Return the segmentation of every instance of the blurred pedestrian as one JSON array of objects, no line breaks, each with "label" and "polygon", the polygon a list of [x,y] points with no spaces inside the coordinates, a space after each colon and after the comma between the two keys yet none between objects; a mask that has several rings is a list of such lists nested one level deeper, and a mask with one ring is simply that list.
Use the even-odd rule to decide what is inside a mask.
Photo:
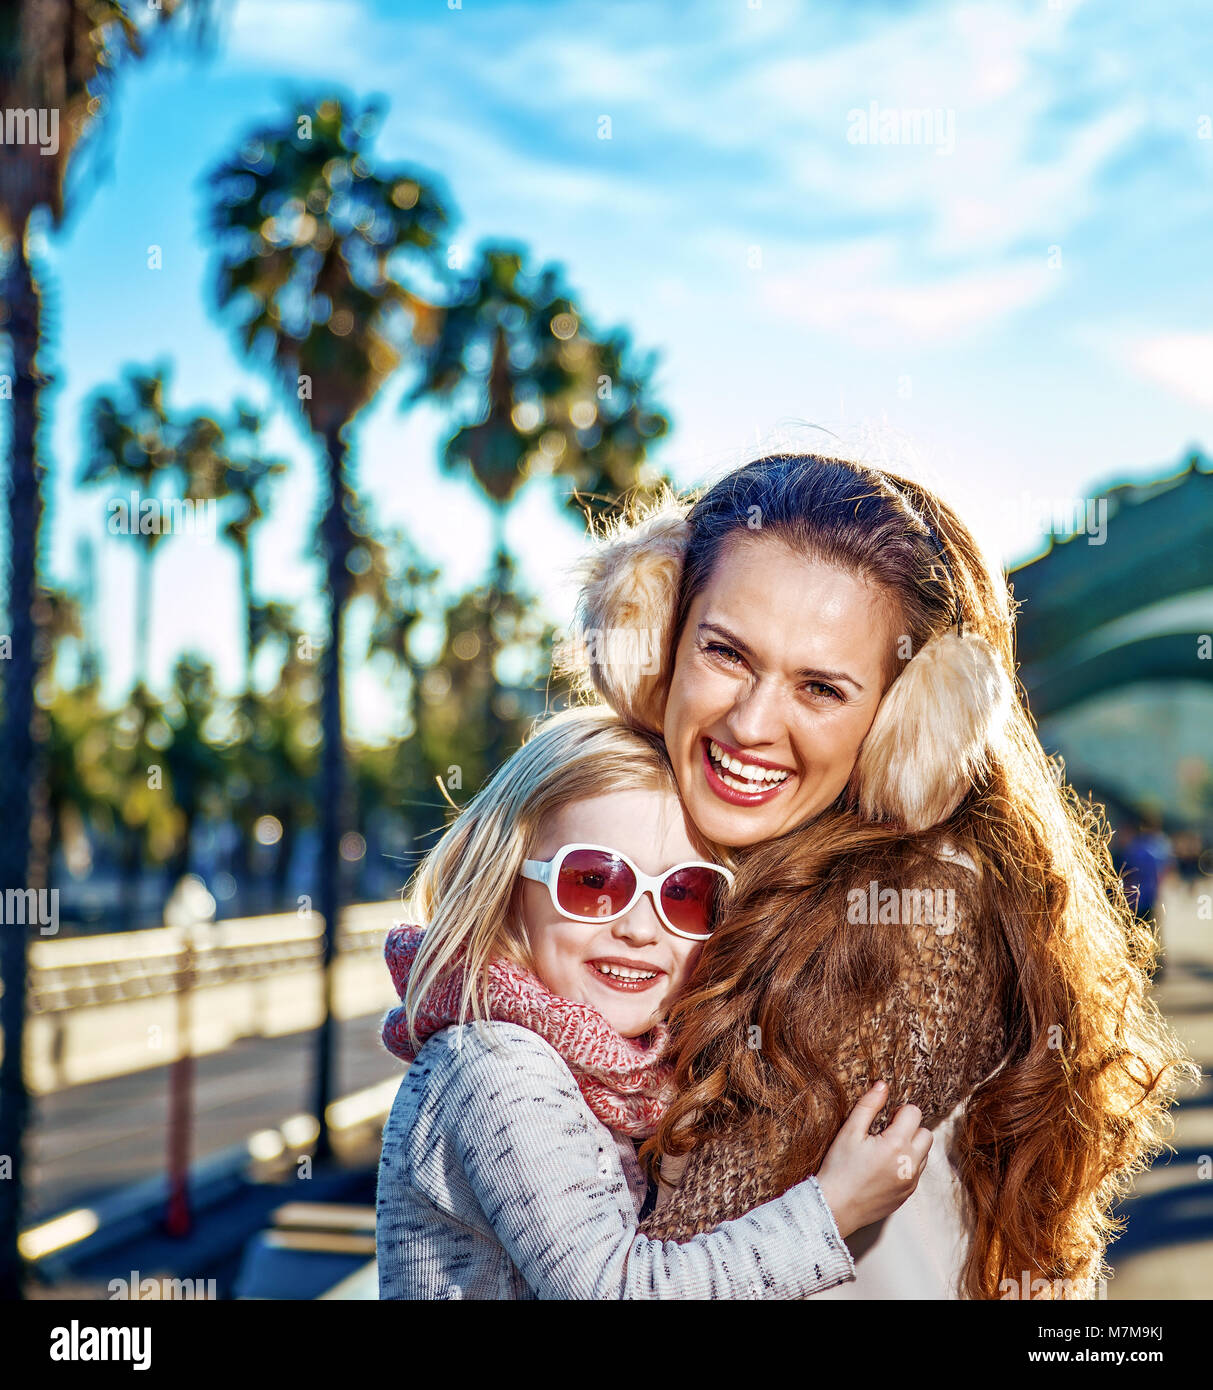
[{"label": "blurred pedestrian", "polygon": [[1185,830],[1174,837],[1175,866],[1178,879],[1184,885],[1190,897],[1197,892],[1199,880],[1203,876],[1201,863],[1203,848],[1199,833],[1193,830]]},{"label": "blurred pedestrian", "polygon": [[1121,852],[1118,867],[1130,907],[1152,927],[1158,944],[1158,961],[1154,975],[1156,981],[1164,975],[1163,945],[1159,912],[1160,891],[1167,875],[1176,863],[1170,842],[1163,832],[1160,819],[1151,813],[1140,817],[1132,827]]}]

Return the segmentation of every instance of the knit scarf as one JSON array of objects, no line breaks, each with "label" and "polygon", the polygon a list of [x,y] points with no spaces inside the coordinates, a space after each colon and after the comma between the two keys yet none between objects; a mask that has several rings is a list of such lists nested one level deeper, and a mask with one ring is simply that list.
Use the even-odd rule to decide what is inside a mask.
[{"label": "knit scarf", "polygon": [[[569,1067],[590,1110],[608,1128],[641,1139],[652,1135],[670,1098],[671,1064],[661,1059],[669,1035],[665,1023],[659,1023],[646,1035],[649,1045],[621,1036],[596,1008],[552,994],[531,972],[503,958],[495,958],[488,969],[488,1018],[525,1026],[549,1043]],[[421,1042],[444,1027],[463,1021],[458,1015],[464,973],[456,966],[424,998],[415,1023]],[[424,936],[424,928],[400,923],[390,930],[385,941],[385,955],[397,994],[403,1000],[412,968]],[[410,1063],[416,1055],[409,1038],[405,1009],[402,1004],[390,1010],[383,1020],[382,1041],[388,1051]]]}]

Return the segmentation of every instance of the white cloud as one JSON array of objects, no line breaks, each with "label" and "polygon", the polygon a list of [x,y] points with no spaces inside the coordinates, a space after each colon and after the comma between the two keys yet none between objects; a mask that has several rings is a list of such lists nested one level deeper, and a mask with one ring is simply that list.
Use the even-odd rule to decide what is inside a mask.
[{"label": "white cloud", "polygon": [[[507,220],[520,209],[533,212],[526,224],[518,224],[515,234],[522,235],[538,210],[558,224],[563,217],[588,210],[647,219],[668,213],[673,199],[662,188],[623,177],[612,169],[608,142],[597,142],[587,124],[584,162],[575,165],[569,158],[550,157],[512,142],[503,131],[464,115],[460,121],[405,111],[389,114],[379,145],[391,158],[412,158],[416,149],[425,149],[425,162],[456,174],[452,191],[458,203],[466,202],[462,190],[475,190],[482,207],[492,205],[497,221]],[[503,226],[501,235],[512,234]]]},{"label": "white cloud", "polygon": [[244,0],[222,27],[222,48],[225,61],[238,61],[280,69],[289,67],[326,72],[355,67],[358,55],[348,41],[353,36],[370,39],[369,30],[378,26],[361,0]]},{"label": "white cloud", "polygon": [[[642,122],[655,149],[678,154],[674,165],[629,164],[626,178],[605,164],[594,196],[636,199],[641,187],[656,193],[652,213],[699,198],[698,229],[732,248],[732,231],[764,245],[802,219],[808,245],[823,220],[862,220],[896,241],[877,281],[849,274],[847,250],[825,245],[817,256],[824,273],[765,280],[766,301],[778,312],[866,337],[900,327],[933,337],[997,318],[1042,298],[1051,288],[1043,265],[1047,246],[1066,243],[1076,227],[1099,214],[1102,172],[1146,124],[1147,110],[1128,83],[1114,84],[1120,99],[1103,110],[1095,99],[1085,119],[1057,120],[1056,106],[1086,102],[1066,65],[1078,6],[961,5],[883,16],[878,23],[838,25],[837,16],[809,6],[773,33],[738,22],[729,27],[746,33],[742,57],[724,52],[716,23],[687,32],[628,6],[621,21],[587,36],[554,29],[509,45],[479,71],[493,93],[533,112],[610,111],[622,134]],[[955,120],[955,149],[848,144],[848,112],[875,101],[883,108],[939,109]],[[714,158],[722,165],[718,181],[707,172]]]},{"label": "white cloud", "polygon": [[840,334],[865,347],[885,346],[890,335],[910,336],[917,342],[931,342],[988,325],[1001,317],[1034,304],[1053,291],[1058,282],[1041,259],[1009,263],[910,280],[898,274],[894,243],[881,241],[823,247],[806,254],[804,268],[790,273],[763,273],[757,284],[765,312],[826,332]]},{"label": "white cloud", "polygon": [[650,42],[646,47],[631,46],[628,27],[614,22],[610,28],[600,27],[583,34],[563,36],[543,28],[504,47],[477,54],[477,79],[494,85],[499,92],[535,108],[549,110],[558,103],[574,109],[585,109],[587,103],[606,104],[607,111],[631,104],[648,106],[656,95],[681,89],[677,74],[683,54],[675,47]]},{"label": "white cloud", "polygon": [[[936,337],[1000,318],[1048,294],[1045,251],[1099,225],[1117,192],[1104,177],[1113,161],[1156,123],[1164,49],[1148,26],[1125,29],[1094,6],[992,3],[861,14],[813,5],[707,8],[695,27],[659,7],[621,0],[605,25],[589,5],[561,4],[544,11],[505,6],[475,16],[438,9],[424,21],[371,15],[351,0],[262,0],[240,6],[233,46],[273,66],[332,57],[395,98],[383,140],[450,173],[455,200],[475,203],[481,224],[490,208],[503,236],[549,222],[570,234],[644,224],[658,263],[673,255],[687,276],[727,269],[739,243],[783,241],[818,248],[809,270],[764,278],[764,298],[773,311],[865,338],[895,330]],[[954,116],[955,148],[849,144],[848,112],[874,101],[885,109],[940,110]],[[863,226],[865,239],[882,243],[880,266],[855,264],[834,226]],[[596,142],[593,122],[604,113],[614,121],[614,141]],[[727,256],[691,261],[715,241]],[[1108,58],[1129,49],[1119,70]]]},{"label": "white cloud", "polygon": [[[1066,76],[1048,62],[1070,43],[1065,16],[1047,8],[958,7],[900,17],[852,43],[813,53],[774,53],[740,71],[730,90],[714,94],[714,106],[722,113],[745,110],[748,121],[716,121],[711,130],[739,140],[754,128],[778,134],[766,141],[765,154],[809,208],[841,208],[879,220],[897,219],[904,243],[931,257],[968,256],[991,259],[1031,237],[1053,242],[1092,210],[1095,183],[1106,164],[1146,122],[1144,105],[1122,86],[1122,102],[1073,126],[1050,121],[1050,111],[1069,94],[1063,87]],[[951,114],[955,124],[955,148],[944,155],[938,146],[854,145],[846,141],[849,113],[876,103],[881,110],[927,110]]]},{"label": "white cloud", "polygon": [[1128,351],[1129,362],[1141,375],[1162,385],[1174,394],[1208,409],[1213,409],[1213,333],[1174,333],[1151,337],[1133,344]]}]

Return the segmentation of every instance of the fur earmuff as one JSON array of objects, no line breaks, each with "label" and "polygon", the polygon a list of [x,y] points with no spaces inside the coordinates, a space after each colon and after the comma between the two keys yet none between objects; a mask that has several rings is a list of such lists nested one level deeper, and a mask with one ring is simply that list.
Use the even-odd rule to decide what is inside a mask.
[{"label": "fur earmuff", "polygon": [[993,646],[972,631],[962,637],[950,630],[928,643],[908,662],[886,692],[859,754],[853,782],[861,816],[873,820],[891,819],[915,832],[940,823],[952,814],[986,762],[988,752],[1001,733],[1013,696],[1010,680]]},{"label": "fur earmuff", "polygon": [[691,507],[670,494],[631,519],[613,522],[578,565],[579,601],[570,637],[553,656],[555,669],[570,676],[580,693],[595,692],[623,718],[660,733],[668,676],[665,667],[689,529],[686,517]]}]

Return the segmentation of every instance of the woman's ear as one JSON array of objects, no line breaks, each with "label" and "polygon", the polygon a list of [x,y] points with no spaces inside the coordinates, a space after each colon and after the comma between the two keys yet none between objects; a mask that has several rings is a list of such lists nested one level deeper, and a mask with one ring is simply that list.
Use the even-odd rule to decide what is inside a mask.
[{"label": "woman's ear", "polygon": [[571,636],[554,654],[553,669],[571,677],[579,694],[595,693],[622,717],[642,727],[660,733],[669,675],[665,668],[672,632],[689,529],[687,515],[691,507],[670,494],[634,517],[612,523],[577,567],[580,590]]},{"label": "woman's ear", "polygon": [[1014,697],[1010,680],[993,646],[972,631],[961,637],[951,630],[927,643],[902,670],[885,693],[857,760],[852,782],[861,815],[868,820],[892,820],[912,831],[922,831],[950,817],[987,762],[989,752],[1001,735]]}]

